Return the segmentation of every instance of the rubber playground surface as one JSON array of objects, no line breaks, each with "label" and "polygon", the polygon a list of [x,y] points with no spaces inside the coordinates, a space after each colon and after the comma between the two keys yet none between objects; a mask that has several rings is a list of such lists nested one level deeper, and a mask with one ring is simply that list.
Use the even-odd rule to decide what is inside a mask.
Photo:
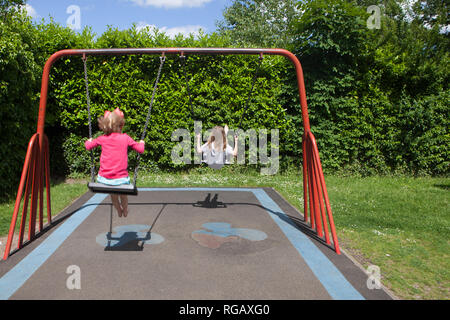
[{"label": "rubber playground surface", "polygon": [[111,299],[206,300],[268,300],[337,299],[341,300],[392,299],[383,289],[369,289],[367,285],[368,275],[345,254],[338,255],[320,240],[315,238],[303,221],[303,216],[272,188],[140,188],[138,196],[129,196],[129,217],[119,219],[108,195],[88,192],[57,216],[52,226],[35,240],[0,263],[0,299]]}]

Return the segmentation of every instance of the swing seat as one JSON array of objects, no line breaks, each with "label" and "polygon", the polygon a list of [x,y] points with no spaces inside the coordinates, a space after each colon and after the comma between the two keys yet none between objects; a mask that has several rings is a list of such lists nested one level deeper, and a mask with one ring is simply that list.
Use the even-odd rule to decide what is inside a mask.
[{"label": "swing seat", "polygon": [[130,195],[137,195],[138,191],[136,186],[132,184],[118,185],[119,186],[106,185],[101,183],[93,182],[89,182],[87,185],[90,190],[95,193],[121,194]]}]

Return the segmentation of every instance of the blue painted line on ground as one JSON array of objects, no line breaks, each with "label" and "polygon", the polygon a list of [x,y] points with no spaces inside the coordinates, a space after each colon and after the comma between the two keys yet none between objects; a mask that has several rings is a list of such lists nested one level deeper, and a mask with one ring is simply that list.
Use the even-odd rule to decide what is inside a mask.
[{"label": "blue painted line on ground", "polygon": [[[309,238],[288,222],[289,218],[273,200],[267,194],[263,189],[241,188],[200,188],[139,188],[139,191],[227,191],[252,192],[271,217],[277,224],[328,292],[333,299],[344,300],[361,300],[365,298],[350,284],[342,274],[334,265],[312,242]],[[32,275],[56,250],[79,225],[96,209],[97,205],[105,199],[107,195],[103,194],[97,194],[90,198],[86,203],[79,211],[70,217],[46,239],[26,257],[0,279],[0,300],[9,299]]]},{"label": "blue painted line on ground", "polygon": [[108,195],[102,194],[96,194],[85,203],[82,208],[71,216],[46,239],[0,279],[0,300],[6,300],[10,298],[58,248],[77,227],[89,216],[106,197]]},{"label": "blue painted line on ground", "polygon": [[365,300],[363,296],[352,286],[337,268],[314,244],[306,235],[301,232],[286,220],[289,218],[273,200],[267,194],[263,189],[252,190],[258,200],[277,224],[287,237],[325,288],[333,299],[340,300]]}]

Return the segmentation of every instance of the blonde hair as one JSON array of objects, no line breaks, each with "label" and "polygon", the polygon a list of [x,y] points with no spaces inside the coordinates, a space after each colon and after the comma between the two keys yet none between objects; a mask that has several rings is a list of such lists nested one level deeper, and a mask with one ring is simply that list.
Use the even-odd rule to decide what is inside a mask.
[{"label": "blonde hair", "polygon": [[217,136],[219,138],[221,134],[222,138],[222,142],[218,141],[215,144],[215,148],[218,152],[220,147],[222,143],[222,147],[224,151],[225,150],[227,146],[227,139],[224,128],[220,126],[215,126],[212,130],[211,134],[208,139],[207,142],[209,148],[211,149],[211,143],[215,141]]},{"label": "blonde hair", "polygon": [[112,133],[121,133],[123,127],[125,123],[124,117],[123,117],[119,115],[114,112],[112,112],[106,117],[102,116],[98,118],[98,122],[99,128],[103,131],[105,135],[108,135]]}]

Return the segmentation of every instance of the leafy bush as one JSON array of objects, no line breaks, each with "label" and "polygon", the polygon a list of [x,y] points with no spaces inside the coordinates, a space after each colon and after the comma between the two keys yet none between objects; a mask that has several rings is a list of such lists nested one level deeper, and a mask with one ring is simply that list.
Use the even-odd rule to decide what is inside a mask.
[{"label": "leafy bush", "polygon": [[2,121],[0,132],[3,141],[0,145],[0,156],[2,160],[0,166],[0,196],[13,194],[16,184],[13,178],[20,176],[28,141],[34,132],[37,115],[35,111],[38,103],[39,75],[40,67],[37,62],[38,58],[34,54],[38,33],[24,13],[17,13],[13,15],[7,15],[4,20],[0,20],[0,117]]},{"label": "leafy bush", "polygon": [[[292,27],[297,37],[290,49],[296,53],[303,65],[312,130],[316,137],[324,168],[329,172],[349,170],[364,175],[397,173],[430,174],[449,174],[448,155],[448,105],[448,53],[438,45],[433,45],[439,38],[442,43],[448,43],[448,38],[424,27],[398,18],[400,7],[395,3],[385,9],[382,30],[372,31],[366,27],[367,14],[364,7],[357,6],[354,2],[342,0],[308,0],[298,5],[302,14]],[[299,123],[298,110],[289,114]],[[295,140],[300,141],[300,132]]]},{"label": "leafy bush", "polygon": [[[167,56],[151,113],[151,118],[146,138],[146,151],[140,160],[143,168],[158,168],[168,169],[178,167],[171,161],[171,152],[176,143],[171,141],[171,133],[178,128],[189,129],[194,143],[193,120],[202,121],[204,131],[214,126],[228,124],[230,128],[238,127],[243,113],[243,108],[248,96],[254,71],[257,65],[257,58],[246,56],[214,56],[188,55],[186,67],[192,99],[194,119],[191,113],[185,81],[178,56]],[[94,129],[98,131],[96,119],[106,111],[118,107],[125,112],[126,123],[123,130],[136,140],[140,138],[145,122],[153,87],[160,61],[159,56],[145,56],[89,57],[88,62],[91,108]],[[67,129],[64,151],[69,173],[89,171],[88,162],[81,159],[89,155],[73,145],[82,146],[83,141],[87,138],[87,113],[83,69],[79,58],[70,57],[58,63],[68,69],[63,72],[68,77],[54,86],[55,90],[53,99],[58,106],[58,120],[61,127]],[[281,135],[286,135],[290,127],[290,122],[286,120],[286,113],[279,101],[281,92],[279,67],[283,65],[281,59],[268,57],[263,62],[262,71],[258,77],[253,94],[242,122],[242,129],[257,128],[279,129]],[[173,40],[160,33],[151,34],[133,29],[122,31],[109,29],[96,41],[96,47],[205,47],[228,47],[227,39],[216,35],[202,35],[199,39],[179,37]],[[130,153],[130,168],[134,165],[134,155]]]}]

